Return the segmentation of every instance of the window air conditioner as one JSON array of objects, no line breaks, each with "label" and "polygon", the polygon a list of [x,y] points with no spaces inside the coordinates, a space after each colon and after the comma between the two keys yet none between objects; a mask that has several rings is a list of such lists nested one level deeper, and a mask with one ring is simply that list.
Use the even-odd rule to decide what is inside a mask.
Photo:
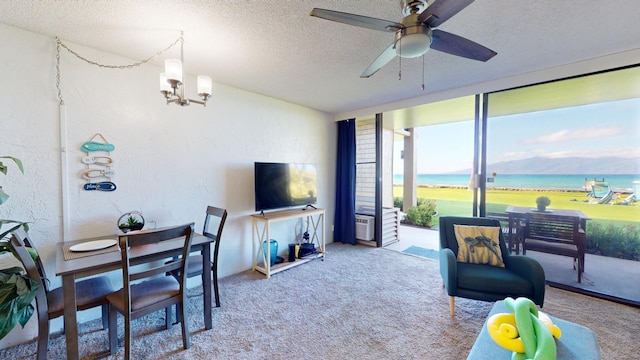
[{"label": "window air conditioner", "polygon": [[374,239],[374,217],[372,216],[360,215],[356,215],[356,239],[369,241]]}]

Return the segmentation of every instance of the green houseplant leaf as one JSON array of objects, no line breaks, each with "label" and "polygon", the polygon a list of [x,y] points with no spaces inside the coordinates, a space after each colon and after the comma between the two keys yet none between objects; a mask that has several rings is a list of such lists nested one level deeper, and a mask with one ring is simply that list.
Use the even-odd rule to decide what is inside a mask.
[{"label": "green houseplant leaf", "polygon": [[[19,267],[10,267],[12,268],[0,269],[0,339],[4,338],[15,326],[19,322],[23,328],[34,313],[34,308],[31,304],[35,297],[39,287],[39,283],[33,280]],[[28,231],[28,224],[22,221],[7,219],[0,219],[0,253],[11,251],[14,256],[18,257],[9,241],[1,241],[4,238],[13,231],[21,227]],[[1,159],[10,159],[15,163],[21,173],[24,174],[24,168],[22,162],[17,158],[10,156],[0,156],[0,172],[6,176],[8,169]],[[7,201],[9,197],[0,187],[0,205]],[[37,254],[34,249],[27,249],[33,259],[37,259]]]},{"label": "green houseplant leaf", "polygon": [[[18,159],[14,157],[8,156],[0,156],[0,159],[10,159],[14,161],[20,171],[20,172],[24,174],[24,170],[22,162]],[[5,193],[1,185],[0,188],[0,205],[7,201],[9,197],[9,195]],[[7,174],[8,168],[1,160],[0,163],[0,172],[1,172],[5,175]]]},{"label": "green houseplant leaf", "polygon": [[[0,156],[0,159],[4,158],[13,160],[18,167],[20,171],[20,172],[24,174],[24,168],[22,163],[21,160],[11,156]],[[2,163],[4,162],[0,161],[0,172],[1,172],[6,175],[7,173],[7,166]]]},{"label": "green houseplant leaf", "polygon": [[0,270],[0,339],[7,335],[14,327],[19,322],[23,328],[34,312],[34,308],[31,304],[35,297],[38,289],[39,284],[23,274],[23,270],[19,267],[14,267]]}]

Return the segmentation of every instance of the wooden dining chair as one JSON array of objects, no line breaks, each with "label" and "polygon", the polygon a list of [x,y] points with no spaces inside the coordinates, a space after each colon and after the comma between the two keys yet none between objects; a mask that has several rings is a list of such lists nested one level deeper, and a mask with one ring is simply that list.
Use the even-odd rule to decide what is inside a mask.
[{"label": "wooden dining chair", "polygon": [[[210,261],[206,268],[210,268],[213,273],[213,282],[216,307],[220,307],[220,300],[218,286],[218,273],[217,275],[219,249],[222,233],[227,216],[227,210],[212,206],[207,206],[206,215],[203,230],[203,235],[211,239],[214,244],[213,262]],[[187,267],[187,278],[200,276],[204,287],[203,260],[203,256],[200,254],[196,255],[191,255]],[[169,275],[179,278],[181,272],[177,271],[172,271]],[[167,319],[171,319],[171,312],[168,308],[166,314]],[[176,321],[180,323],[180,316],[176,308]]]},{"label": "wooden dining chair", "polygon": [[[18,257],[30,278],[40,284],[36,296],[36,304],[38,320],[38,331],[37,360],[43,360],[47,358],[49,327],[49,320],[62,316],[64,312],[64,300],[62,287],[51,289],[40,256],[33,258],[27,249],[30,248],[37,252],[27,232],[21,228],[12,232],[11,243]],[[103,329],[107,329],[109,308],[106,296],[116,290],[107,276],[99,276],[76,282],[76,298],[77,310],[85,310],[100,306],[102,307],[102,319]]]},{"label": "wooden dining chair", "polygon": [[[181,316],[183,348],[188,349],[190,345],[188,326],[184,311],[186,300],[186,276],[181,276],[177,279],[170,276],[159,276],[177,270],[184,274],[189,261],[189,256],[194,230],[194,223],[149,231],[133,232],[118,236],[121,255],[123,279],[123,288],[118,291],[107,296],[110,305],[109,320],[109,336],[110,350],[112,355],[117,352],[117,338],[116,321],[118,312],[124,314],[125,340],[125,359],[131,359],[131,324],[132,320],[156,311],[165,309],[177,303]],[[178,240],[182,249],[182,256],[168,262],[159,265],[158,262],[169,249],[165,241]],[[131,261],[131,251],[139,249],[143,246],[149,246],[146,256]]]}]

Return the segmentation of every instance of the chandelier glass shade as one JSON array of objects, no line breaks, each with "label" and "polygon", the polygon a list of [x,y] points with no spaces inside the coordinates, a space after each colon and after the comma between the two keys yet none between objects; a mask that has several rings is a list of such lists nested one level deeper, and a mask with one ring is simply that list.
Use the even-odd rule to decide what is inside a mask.
[{"label": "chandelier glass shade", "polygon": [[160,90],[167,102],[167,104],[174,103],[182,106],[186,106],[193,102],[205,106],[207,101],[211,97],[212,91],[212,80],[209,76],[197,75],[197,92],[201,100],[197,100],[189,99],[184,96],[183,63],[183,38],[181,38],[181,59],[169,59],[165,60],[165,72],[160,74]]}]

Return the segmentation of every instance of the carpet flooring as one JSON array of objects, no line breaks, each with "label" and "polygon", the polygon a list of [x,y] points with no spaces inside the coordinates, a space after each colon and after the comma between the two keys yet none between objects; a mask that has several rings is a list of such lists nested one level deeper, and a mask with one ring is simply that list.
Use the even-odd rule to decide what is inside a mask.
[{"label": "carpet flooring", "polygon": [[[442,286],[438,262],[385,249],[329,243],[325,261],[316,260],[274,275],[268,280],[261,274],[250,270],[221,279],[220,288],[222,307],[214,309],[214,328],[206,331],[203,324],[201,288],[192,289],[188,304],[189,324],[192,344],[189,350],[182,349],[180,326],[164,331],[164,311],[154,313],[133,322],[133,359],[453,359],[465,359],[493,304],[465,299],[456,299],[456,317],[449,316],[448,296]],[[635,359],[640,352],[637,339],[640,332],[640,309],[548,287],[544,310],[550,315],[587,326],[596,332],[604,359]],[[80,325],[80,358],[85,359],[117,359],[123,357],[123,348],[114,356],[108,356],[107,331],[101,329],[98,319]],[[0,359],[33,359],[36,350],[35,341],[0,351]],[[64,334],[51,334],[49,359],[66,359]],[[118,330],[120,347],[123,341],[123,317],[119,317]]]}]

